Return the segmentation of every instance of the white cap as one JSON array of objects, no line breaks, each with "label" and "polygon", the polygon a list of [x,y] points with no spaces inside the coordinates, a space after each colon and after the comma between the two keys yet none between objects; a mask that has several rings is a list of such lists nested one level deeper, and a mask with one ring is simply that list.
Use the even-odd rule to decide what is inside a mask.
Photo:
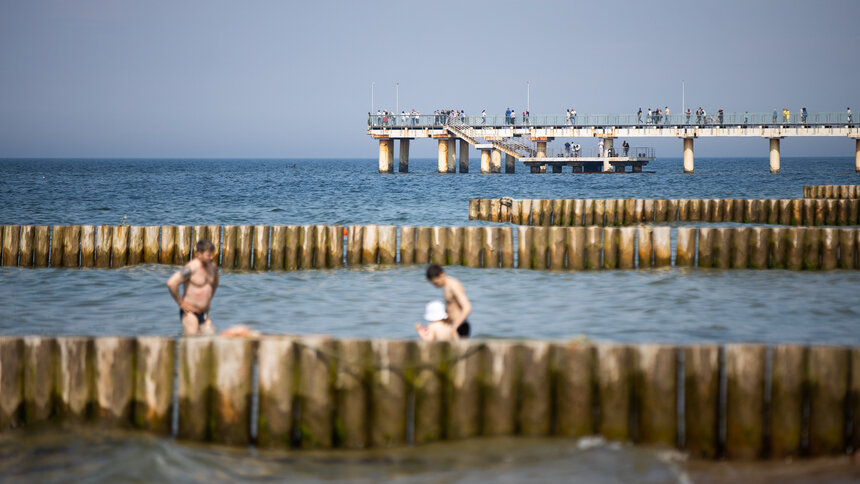
[{"label": "white cap", "polygon": [[424,318],[427,321],[437,321],[442,320],[447,318],[447,314],[445,305],[443,301],[436,300],[430,302],[426,304]]}]

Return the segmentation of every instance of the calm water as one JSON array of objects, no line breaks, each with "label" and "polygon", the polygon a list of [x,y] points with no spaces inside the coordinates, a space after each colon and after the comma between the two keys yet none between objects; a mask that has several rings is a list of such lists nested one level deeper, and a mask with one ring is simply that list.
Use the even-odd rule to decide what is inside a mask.
[{"label": "calm water", "polygon": [[[860,176],[853,171],[853,159],[782,159],[782,174],[769,175],[767,159],[696,159],[696,175],[682,175],[680,159],[661,160],[648,166],[657,173],[634,175],[532,175],[520,164],[517,175],[481,175],[475,162],[469,175],[437,175],[434,160],[412,160],[410,175],[377,175],[376,160],[0,160],[0,224],[118,224],[124,218],[128,224],[333,224],[459,225],[483,223],[467,220],[467,200],[474,197],[569,198],[685,197],[797,198],[804,184],[860,184]],[[860,312],[857,301],[860,273],[853,271],[815,272],[691,270],[678,269],[568,273],[452,267],[448,270],[463,281],[475,309],[471,321],[479,337],[564,339],[583,335],[600,341],[725,342],[742,341],[860,344]],[[0,481],[75,482],[158,481],[211,482],[237,480],[452,482],[555,482],[572,479],[584,482],[690,482],[691,478],[672,458],[653,450],[552,440],[477,441],[373,453],[336,453],[274,452],[189,445],[132,434],[48,430],[0,435]],[[211,314],[219,327],[241,322],[268,333],[329,333],[337,336],[413,338],[412,323],[419,319],[424,303],[441,295],[424,280],[422,266],[279,273],[224,272]],[[0,269],[0,334],[178,335],[177,311],[163,284],[175,267],[143,266],[116,270]],[[697,475],[720,482],[722,471],[707,467]],[[853,478],[850,469],[837,473],[834,481]],[[731,470],[723,482],[735,481]]]}]

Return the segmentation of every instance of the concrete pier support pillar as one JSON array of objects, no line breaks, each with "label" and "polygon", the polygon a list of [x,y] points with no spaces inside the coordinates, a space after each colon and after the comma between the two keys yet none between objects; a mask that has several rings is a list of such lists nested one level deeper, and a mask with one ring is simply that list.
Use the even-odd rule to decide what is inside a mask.
[{"label": "concrete pier support pillar", "polygon": [[684,173],[693,173],[694,171],[693,138],[684,138],[683,141],[684,145],[683,152],[683,159]]},{"label": "concrete pier support pillar", "polygon": [[379,173],[393,173],[393,147],[394,143],[392,139],[379,139]]},{"label": "concrete pier support pillar", "polygon": [[449,139],[448,143],[447,173],[456,173],[456,147],[457,139]]},{"label": "concrete pier support pillar", "polygon": [[855,140],[855,170],[856,172],[860,172],[860,138],[856,139]]},{"label": "concrete pier support pillar", "polygon": [[469,173],[469,143],[465,140],[460,139],[459,173]]},{"label": "concrete pier support pillar", "polygon": [[409,155],[409,149],[410,139],[401,139],[400,142],[399,168],[399,173],[408,173]]},{"label": "concrete pier support pillar", "polygon": [[546,156],[546,141],[537,141],[537,157],[540,158],[545,158]]},{"label": "concrete pier support pillar", "polygon": [[770,173],[780,173],[780,138],[770,138]]},{"label": "concrete pier support pillar", "polygon": [[497,149],[493,149],[491,155],[491,170],[490,168],[491,173],[500,173],[501,169],[501,158],[502,152]]},{"label": "concrete pier support pillar", "polygon": [[505,174],[511,174],[515,173],[515,165],[516,159],[513,155],[505,154]]},{"label": "concrete pier support pillar", "polygon": [[603,151],[600,155],[603,159],[603,167],[602,165],[603,172],[609,172],[613,171],[612,165],[609,161],[609,157],[611,156],[613,149],[614,142],[614,138],[604,138],[604,142]]},{"label": "concrete pier support pillar", "polygon": [[487,174],[491,172],[491,150],[487,149],[481,149],[481,174]]},{"label": "concrete pier support pillar", "polygon": [[438,139],[438,148],[437,169],[438,173],[447,173],[448,171],[447,167],[448,151],[448,139]]}]

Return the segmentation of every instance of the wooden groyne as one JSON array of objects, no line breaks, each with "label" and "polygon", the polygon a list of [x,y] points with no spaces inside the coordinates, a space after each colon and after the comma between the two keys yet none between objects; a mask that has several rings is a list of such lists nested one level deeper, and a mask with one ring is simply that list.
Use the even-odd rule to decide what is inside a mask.
[{"label": "wooden groyne", "polygon": [[372,265],[419,264],[461,265],[467,267],[571,270],[594,269],[626,269],[674,266],[749,269],[860,269],[860,228],[806,227],[678,227],[641,225],[637,227],[563,226],[516,227],[478,226],[461,227],[351,226],[345,231],[342,226],[215,226],[201,227],[149,226],[11,226],[2,226],[2,265],[29,267],[105,268],[147,263],[182,264],[192,256],[191,241],[208,237],[216,246],[216,260],[222,268],[244,270],[301,270]]},{"label": "wooden groyne", "polygon": [[860,185],[811,185],[803,187],[803,197],[806,198],[843,199],[860,199]]},{"label": "wooden groyne", "polygon": [[740,344],[683,346],[642,344],[637,345],[534,341],[467,341],[443,343],[384,340],[344,340],[268,336],[255,339],[204,337],[174,339],[161,337],[0,337],[0,431],[47,421],[139,428],[161,435],[172,434],[171,417],[178,404],[177,436],[184,440],[278,448],[353,448],[384,447],[472,437],[510,435],[602,436],[608,439],[676,447],[703,458],[778,458],[843,454],[860,446],[860,349],[847,347]]},{"label": "wooden groyne", "polygon": [[860,199],[695,199],[502,199],[469,199],[469,219],[525,225],[544,226],[624,226],[681,221],[724,222],[802,226],[860,226]]}]

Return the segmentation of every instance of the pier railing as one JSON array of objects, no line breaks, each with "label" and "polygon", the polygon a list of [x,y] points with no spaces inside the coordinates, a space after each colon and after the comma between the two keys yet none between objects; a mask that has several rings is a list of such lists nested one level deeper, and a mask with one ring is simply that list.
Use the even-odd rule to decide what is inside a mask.
[{"label": "pier railing", "polygon": [[[793,112],[788,116],[784,116],[780,110],[775,117],[772,113],[726,113],[721,116],[712,112],[702,116],[673,113],[666,115],[648,117],[646,112],[640,116],[635,113],[625,114],[579,114],[574,118],[568,119],[565,114],[545,115],[532,115],[525,121],[520,115],[512,120],[504,115],[464,115],[459,118],[462,123],[475,128],[535,127],[596,127],[605,126],[628,127],[651,127],[674,126],[683,127],[712,126],[728,126],[737,127],[750,126],[785,127],[820,126],[859,126],[857,114],[852,114],[849,119],[847,112],[831,112],[809,113],[805,116],[798,112]],[[448,122],[448,117],[441,115],[428,115],[410,116],[405,120],[399,115],[387,117],[383,115],[368,114],[368,124],[369,128],[441,128]]]},{"label": "pier railing", "polygon": [[[860,347],[741,344],[714,345],[622,344],[579,342],[468,340],[449,343],[387,340],[342,340],[273,336],[254,338],[195,337],[176,339],[160,337],[18,337],[0,336],[0,430],[56,422],[141,429],[160,435],[175,435],[182,440],[270,448],[356,448],[397,446],[476,437],[510,435],[580,437],[599,435],[605,439],[679,448],[695,457],[741,459],[838,455],[860,447],[860,381],[854,373],[860,364]],[[175,434],[171,425],[174,408],[179,414]]]},{"label": "pier railing", "polygon": [[[656,158],[656,152],[654,147],[631,146],[626,150],[622,147],[614,147],[610,153],[607,153],[607,156],[614,157],[627,157],[652,158]],[[563,148],[555,148],[547,151],[546,155],[549,159],[554,157],[561,158],[592,157],[599,157],[603,156],[597,148],[592,147],[587,153],[583,153],[581,149],[577,152],[574,148],[567,149]]]}]

